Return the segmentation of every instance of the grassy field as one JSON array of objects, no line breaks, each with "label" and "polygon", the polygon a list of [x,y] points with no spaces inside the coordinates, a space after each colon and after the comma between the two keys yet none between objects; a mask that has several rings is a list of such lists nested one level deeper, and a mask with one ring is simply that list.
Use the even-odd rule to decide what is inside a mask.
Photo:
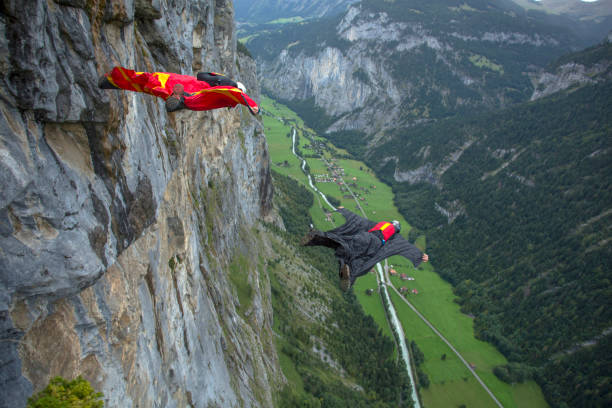
[{"label": "grassy field", "polygon": [[390,295],[406,335],[408,341],[414,341],[425,356],[425,360],[422,366],[423,371],[427,374],[431,382],[429,388],[420,390],[424,405],[428,407],[456,407],[464,404],[468,407],[496,407],[495,403],[486,392],[476,381],[467,368],[443,341],[429,329],[423,321],[411,311],[409,307],[392,289]]},{"label": "grassy field", "polygon": [[[370,315],[382,329],[383,333],[393,340],[393,335],[390,327],[387,321],[386,314],[378,292],[378,287],[376,277],[373,273],[368,273],[356,281],[353,290],[364,310],[366,314]],[[368,289],[373,289],[374,291],[372,295],[368,295],[364,292]]]},{"label": "grassy field", "polygon": [[[468,362],[474,365],[478,374],[505,407],[547,407],[540,389],[534,382],[516,385],[510,385],[502,382],[492,374],[494,366],[507,363],[505,358],[491,345],[474,338],[472,318],[461,313],[453,295],[451,286],[437,275],[430,264],[425,264],[415,271],[406,259],[394,256],[388,260],[399,271],[415,277],[414,281],[405,282],[393,276],[392,281],[397,288],[404,286],[418,290],[419,295],[407,295],[416,308],[446,337]],[[468,407],[482,407],[495,406],[493,401],[458,358],[408,307],[398,296],[389,291],[409,341],[414,340],[425,355],[423,370],[429,376],[431,383],[430,388],[420,390],[425,406],[430,407],[455,407],[464,404]],[[290,176],[307,185],[307,178],[301,170],[301,164],[291,151],[291,139],[287,137],[292,124],[297,127],[300,138],[299,147],[303,155],[315,154],[314,150],[303,146],[310,144],[304,134],[313,134],[295,114],[282,105],[264,97],[262,102],[263,110],[270,114],[263,117],[273,169]],[[378,180],[370,169],[360,162],[347,159],[334,159],[335,164],[344,170],[343,181],[349,185],[369,219],[399,219],[402,223],[402,235],[406,236],[410,227],[394,206],[391,188]],[[376,289],[376,277],[372,274],[367,274],[356,281],[354,291],[366,313],[372,316],[386,335],[393,338],[385,317],[384,309],[376,290],[372,296],[365,295],[366,288]],[[317,228],[327,230],[344,222],[343,217],[335,213],[331,222],[325,220],[325,210],[330,211],[317,194],[310,213]],[[316,187],[325,194],[340,200],[345,207],[362,215],[354,200],[337,182],[316,183]],[[311,175],[328,173],[327,166],[322,159],[307,159]],[[426,250],[426,236],[420,236],[415,243],[421,249]],[[338,150],[337,155],[347,155],[344,151]],[[333,158],[325,155],[328,161]]]},{"label": "grassy field", "polygon": [[304,21],[304,18],[299,16],[295,16],[297,17],[285,18],[281,18],[268,22],[268,24],[282,24],[295,23]]},{"label": "grassy field", "polygon": [[[405,282],[396,277],[390,278],[397,288],[404,286],[411,290],[417,288],[418,294],[405,295],[408,299],[451,343],[474,368],[477,373],[505,407],[547,407],[546,403],[540,389],[533,381],[523,384],[509,385],[499,380],[492,372],[495,365],[506,364],[506,359],[491,345],[473,337],[473,322],[470,317],[460,312],[459,307],[454,301],[455,297],[452,292],[450,285],[433,272],[431,266],[427,265],[416,271],[407,272],[409,276],[414,276],[417,280]],[[407,311],[399,313],[401,319],[407,319],[410,315],[415,316],[408,321],[409,327],[402,322],[410,340],[415,340],[426,356],[425,370],[429,375],[434,385],[463,378],[464,374],[457,372],[449,379],[448,374],[455,371],[448,367],[449,359],[453,359],[460,363],[458,359],[441,340],[434,341],[428,338],[434,335],[407,307],[395,294],[394,303],[397,309]],[[394,265],[399,271],[411,271],[407,266]],[[412,337],[418,334],[427,338],[426,342]],[[442,348],[435,347],[435,343],[442,343]],[[442,353],[447,355],[446,360],[441,360]],[[430,357],[433,357],[436,364],[431,364]],[[472,377],[462,364],[464,371]],[[442,390],[436,390],[435,394],[439,394]],[[466,406],[486,406],[479,404]],[[424,398],[427,393],[422,393]]]}]

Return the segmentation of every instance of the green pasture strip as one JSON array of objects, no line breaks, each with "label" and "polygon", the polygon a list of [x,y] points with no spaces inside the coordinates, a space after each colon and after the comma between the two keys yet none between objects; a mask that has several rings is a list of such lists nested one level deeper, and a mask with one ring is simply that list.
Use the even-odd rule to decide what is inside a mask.
[{"label": "green pasture strip", "polygon": [[420,235],[413,244],[423,251],[426,252],[426,247],[427,249],[426,242],[426,236],[424,235]]},{"label": "green pasture strip", "polygon": [[301,181],[304,175],[301,169],[301,162],[292,154],[291,147],[291,139],[286,136],[292,129],[288,126],[284,125],[276,119],[266,117],[264,120],[264,125],[266,136],[268,143],[268,149],[271,160],[271,168],[280,173],[286,175],[291,176]]},{"label": "green pasture strip", "polygon": [[475,378],[472,376],[466,379],[457,380],[446,382],[442,384],[431,384],[429,388],[419,390],[425,407],[431,408],[436,407],[440,408],[465,406],[467,408],[471,407],[484,408],[497,408],[497,406],[487,393],[483,394],[482,388]]},{"label": "green pasture strip", "polygon": [[305,20],[303,17],[299,16],[294,16],[296,17],[283,18],[279,18],[268,22],[265,24],[281,24],[296,23],[301,22]]},{"label": "green pasture strip", "polygon": [[[475,365],[477,369],[490,373],[495,366],[508,363],[503,355],[488,343],[475,339],[473,335],[473,322],[472,318],[462,313],[458,304],[453,301],[457,298],[452,291],[451,285],[442,279],[434,272],[430,264],[423,264],[419,269],[408,272],[409,275],[415,277],[415,281],[403,281],[396,277],[391,277],[393,284],[397,287],[405,286],[411,289],[417,289],[419,293],[415,295],[409,295],[409,300],[461,353],[467,361]],[[397,264],[393,266],[399,266],[398,272],[402,272],[403,266]]]},{"label": "green pasture strip", "polygon": [[409,230],[409,224],[403,218],[395,206],[393,200],[394,196],[391,187],[383,183],[376,177],[372,171],[361,162],[343,159],[337,162],[345,169],[344,182],[351,184],[356,184],[356,187],[350,186],[351,190],[357,195],[366,199],[358,201],[366,213],[367,218],[391,220],[396,219],[402,221],[402,232],[405,236]]},{"label": "green pasture strip", "polygon": [[[452,407],[457,407],[464,403],[468,407],[497,407],[494,402],[465,366],[453,352],[409,307],[394,291],[390,290],[390,295],[405,333],[408,343],[414,341],[426,357],[420,368],[429,376],[431,384],[429,389],[421,388],[421,394],[425,406]],[[460,387],[462,392],[457,392]]]},{"label": "green pasture strip", "polygon": [[326,211],[330,211],[329,207],[323,200],[321,196],[317,194],[315,197],[315,204],[311,208],[309,212],[313,220],[316,229],[324,231],[332,229],[342,224],[343,223],[343,219],[339,214],[335,213],[332,217],[332,221],[327,221],[324,210]]},{"label": "green pasture strip", "polygon": [[[383,333],[391,339],[394,338],[390,327],[387,321],[386,315],[382,301],[378,292],[378,287],[376,277],[373,273],[369,273],[357,279],[353,287],[353,290],[364,310],[366,314],[372,316],[381,329]],[[374,291],[372,295],[368,295],[364,292],[368,289],[373,289]]]},{"label": "green pasture strip", "polygon": [[327,168],[325,164],[322,160],[319,159],[307,158],[307,162],[310,169],[311,175],[319,174],[322,175],[327,175],[328,173]]},{"label": "green pasture strip", "polygon": [[[288,118],[295,124],[305,130],[303,123],[299,117],[283,105],[262,95],[262,109],[271,114],[262,116],[271,162],[271,168],[284,175],[291,176],[309,189],[307,179],[301,169],[301,162],[293,154],[291,149],[292,139],[286,135],[291,134],[291,126],[287,120],[283,122],[278,118]],[[344,223],[343,217],[335,212],[332,217],[333,222],[326,221],[324,209],[331,212],[330,207],[324,202],[320,195],[315,194],[314,206],[309,211],[317,229],[327,230]],[[325,166],[321,160],[309,159],[308,164],[316,169],[312,174],[319,170],[321,175],[327,171]],[[307,140],[303,138],[299,140]]]},{"label": "green pasture strip", "polygon": [[261,100],[261,104],[264,111],[276,117],[282,118],[288,121],[295,121],[298,128],[309,130],[310,132],[314,132],[306,127],[304,123],[300,117],[294,112],[284,105],[262,94]]},{"label": "green pasture strip", "polygon": [[535,381],[530,381],[522,384],[515,384],[511,386],[514,399],[520,403],[517,406],[529,408],[534,408],[547,407],[549,406],[545,399],[540,387]]},{"label": "green pasture strip", "polygon": [[[403,281],[398,277],[391,277],[392,282],[396,288],[406,287],[410,291],[415,288],[419,294],[406,294],[407,298],[445,337],[461,354],[468,362],[474,365],[475,371],[505,407],[548,407],[546,403],[540,389],[537,385],[528,383],[513,385],[506,384],[497,378],[493,373],[493,368],[498,365],[507,364],[505,357],[490,344],[479,340],[474,337],[472,318],[462,313],[458,304],[454,302],[455,296],[452,292],[452,288],[450,284],[440,278],[433,270],[430,264],[423,264],[416,270],[404,260],[400,260],[392,265],[400,273],[404,272],[409,276],[415,277],[415,281]],[[451,356],[447,352],[447,359]]]}]

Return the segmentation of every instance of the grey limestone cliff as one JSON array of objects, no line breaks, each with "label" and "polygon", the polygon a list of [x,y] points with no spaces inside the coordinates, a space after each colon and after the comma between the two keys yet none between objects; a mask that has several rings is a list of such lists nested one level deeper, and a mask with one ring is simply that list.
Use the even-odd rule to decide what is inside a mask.
[{"label": "grey limestone cliff", "polygon": [[[260,123],[242,107],[206,112],[165,112],[163,101],[147,94],[97,89],[97,78],[116,64],[144,71],[166,71],[193,75],[200,70],[223,72],[244,82],[254,100],[260,100],[253,61],[236,53],[232,3],[228,0],[36,0],[3,2],[0,11],[0,319],[0,407],[22,407],[30,394],[43,388],[53,375],[71,378],[81,374],[105,395],[106,407],[201,407],[272,406],[272,384],[282,380],[273,344],[268,279],[263,273],[266,241],[258,238],[259,220],[270,215],[272,190],[266,144]],[[251,288],[248,298],[239,295],[231,279]]]},{"label": "grey limestone cliff", "polygon": [[530,100],[536,100],[567,89],[576,88],[586,85],[590,85],[607,81],[612,77],[612,32],[602,43],[581,52],[567,56],[552,69],[544,70],[533,76],[533,80],[535,88]]}]

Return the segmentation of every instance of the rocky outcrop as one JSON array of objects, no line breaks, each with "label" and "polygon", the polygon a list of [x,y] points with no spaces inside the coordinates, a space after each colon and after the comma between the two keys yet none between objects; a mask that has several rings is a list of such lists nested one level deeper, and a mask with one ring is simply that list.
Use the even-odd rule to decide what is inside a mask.
[{"label": "rocky outcrop", "polygon": [[[206,407],[211,406],[272,406],[272,385],[282,380],[273,345],[268,279],[262,268],[267,249],[265,239],[251,237],[259,231],[258,220],[270,214],[272,190],[266,144],[261,124],[244,109],[166,113],[162,100],[140,93],[99,90],[96,78],[116,64],[148,71],[168,71],[194,75],[199,70],[221,71],[245,83],[252,98],[260,99],[252,60],[236,54],[232,3],[228,0],[177,0],[170,4],[156,0],[37,0],[4,3],[0,17],[0,347],[0,406],[23,406],[29,394],[44,387],[53,375],[71,378],[81,374],[105,395],[106,406]],[[251,289],[246,299],[232,284],[232,273],[237,273]],[[236,266],[237,258],[255,261]]]},{"label": "rocky outcrop", "polygon": [[536,86],[532,96],[531,100],[539,99],[569,88],[591,84],[606,80],[601,74],[611,71],[612,61],[605,61],[589,67],[582,64],[571,62],[560,66],[554,73],[546,72],[541,73],[536,80]]},{"label": "rocky outcrop", "polygon": [[[447,155],[443,156],[438,163],[428,162],[414,169],[402,170],[398,164],[401,161],[396,156],[394,159],[396,166],[394,176],[394,180],[398,182],[406,182],[410,184],[423,183],[428,183],[436,186],[439,188],[443,188],[441,180],[443,175],[447,171],[457,163],[465,151],[469,149],[475,142],[475,139],[470,138],[461,145],[457,146],[455,150],[449,151]],[[423,159],[427,159],[433,147],[428,145],[420,149],[417,155]]]},{"label": "rocky outcrop", "polygon": [[445,204],[446,208],[437,203],[438,202],[434,203],[434,208],[446,218],[448,224],[452,224],[459,216],[466,214],[466,210],[464,205],[458,200],[454,200]]},{"label": "rocky outcrop", "polygon": [[578,88],[587,85],[592,85],[608,81],[612,78],[612,36],[610,33],[603,42],[587,49],[576,53],[565,56],[551,69],[541,71],[531,77],[535,88],[531,98],[532,101],[572,88]]}]

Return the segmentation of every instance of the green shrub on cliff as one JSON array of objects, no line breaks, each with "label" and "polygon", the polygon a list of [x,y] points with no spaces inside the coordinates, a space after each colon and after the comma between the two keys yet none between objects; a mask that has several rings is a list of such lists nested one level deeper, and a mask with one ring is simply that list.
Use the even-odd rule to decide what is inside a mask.
[{"label": "green shrub on cliff", "polygon": [[75,380],[69,381],[61,377],[54,377],[46,388],[42,391],[28,399],[27,408],[102,408],[104,404],[99,399],[103,397],[102,393],[96,391],[91,387],[90,383],[79,376]]}]

